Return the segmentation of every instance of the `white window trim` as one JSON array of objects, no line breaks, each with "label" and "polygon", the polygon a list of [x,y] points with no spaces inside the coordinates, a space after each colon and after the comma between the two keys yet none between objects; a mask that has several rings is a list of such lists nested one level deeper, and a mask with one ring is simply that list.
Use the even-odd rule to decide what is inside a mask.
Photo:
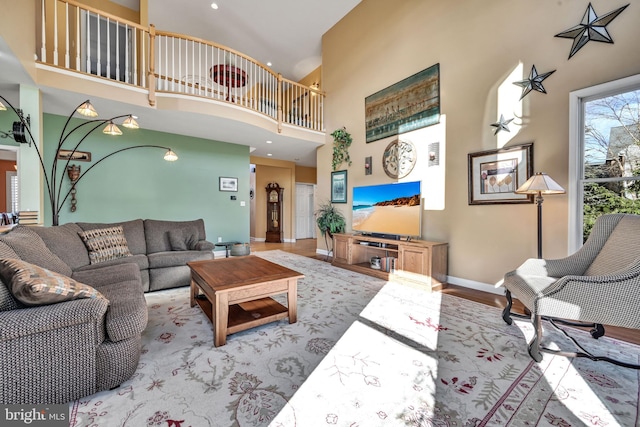
[{"label": "white window trim", "polygon": [[640,85],[640,74],[612,81],[570,92],[569,97],[569,166],[569,190],[568,247],[569,254],[575,253],[582,245],[582,226],[583,218],[581,201],[583,197],[580,180],[583,175],[583,107],[583,100],[589,98],[598,98],[624,91]]}]

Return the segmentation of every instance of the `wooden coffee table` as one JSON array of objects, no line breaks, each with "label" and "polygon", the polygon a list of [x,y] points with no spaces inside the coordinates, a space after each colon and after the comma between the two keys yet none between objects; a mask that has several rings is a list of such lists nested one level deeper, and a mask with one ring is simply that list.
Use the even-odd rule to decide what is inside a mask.
[{"label": "wooden coffee table", "polygon": [[[192,307],[198,304],[213,324],[214,345],[218,347],[225,344],[227,335],[288,317],[291,324],[297,322],[297,280],[305,276],[295,271],[252,255],[247,256],[188,262],[191,272],[191,280],[190,303]],[[274,300],[271,296],[287,293],[287,307]]]}]

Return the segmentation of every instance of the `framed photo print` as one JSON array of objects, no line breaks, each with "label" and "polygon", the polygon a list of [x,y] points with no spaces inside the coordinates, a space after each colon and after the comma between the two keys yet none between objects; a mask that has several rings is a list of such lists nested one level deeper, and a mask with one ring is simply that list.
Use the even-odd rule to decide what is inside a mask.
[{"label": "framed photo print", "polygon": [[495,150],[490,150],[468,154],[468,205],[487,204],[534,203],[533,195],[515,193],[516,189],[526,182],[533,172],[533,143],[528,143]]},{"label": "framed photo print", "polygon": [[338,171],[332,172],[331,177],[331,203],[347,203],[347,170],[342,171]]},{"label": "framed photo print", "polygon": [[228,177],[219,177],[219,191],[236,192],[238,191],[238,178]]}]

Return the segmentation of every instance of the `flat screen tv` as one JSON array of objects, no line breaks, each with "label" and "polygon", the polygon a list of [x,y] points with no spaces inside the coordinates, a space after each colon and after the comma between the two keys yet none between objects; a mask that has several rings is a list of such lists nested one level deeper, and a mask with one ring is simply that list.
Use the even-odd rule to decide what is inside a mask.
[{"label": "flat screen tv", "polygon": [[353,188],[352,225],[352,231],[392,238],[411,237],[421,237],[421,181],[416,181],[368,186],[358,186]]}]

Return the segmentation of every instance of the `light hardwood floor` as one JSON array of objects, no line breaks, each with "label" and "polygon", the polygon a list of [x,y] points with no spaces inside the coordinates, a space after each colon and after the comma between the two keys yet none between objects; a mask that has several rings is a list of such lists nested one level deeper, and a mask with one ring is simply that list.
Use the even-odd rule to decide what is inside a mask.
[{"label": "light hardwood floor", "polygon": [[[277,249],[329,262],[331,262],[330,258],[316,253],[317,239],[304,239],[298,240],[294,243],[277,243],[251,242],[251,252],[273,250]],[[445,288],[442,292],[488,305],[500,308],[504,308],[506,300],[503,296],[470,289],[450,284],[447,284]],[[606,326],[606,336],[622,340],[636,344],[640,344],[640,330],[638,330]],[[513,307],[513,312],[518,313],[524,313],[524,306],[515,300]]]}]

